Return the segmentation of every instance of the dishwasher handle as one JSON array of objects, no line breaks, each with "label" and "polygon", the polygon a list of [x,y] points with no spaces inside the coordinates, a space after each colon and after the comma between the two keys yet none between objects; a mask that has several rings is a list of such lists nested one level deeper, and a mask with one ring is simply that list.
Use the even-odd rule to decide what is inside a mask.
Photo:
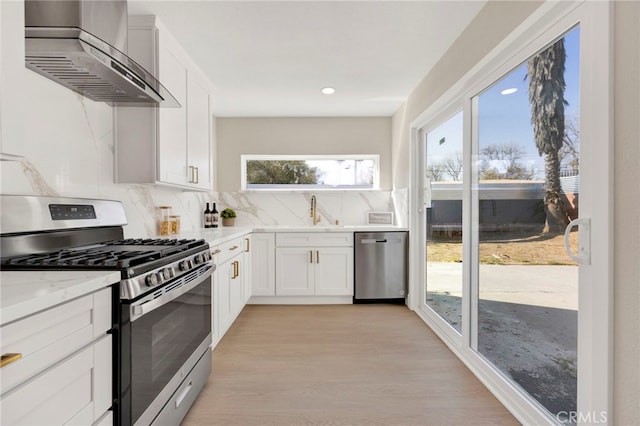
[{"label": "dishwasher handle", "polygon": [[359,242],[361,242],[361,244],[371,244],[382,243],[386,243],[387,241],[387,239],[375,240],[377,239],[363,239]]}]

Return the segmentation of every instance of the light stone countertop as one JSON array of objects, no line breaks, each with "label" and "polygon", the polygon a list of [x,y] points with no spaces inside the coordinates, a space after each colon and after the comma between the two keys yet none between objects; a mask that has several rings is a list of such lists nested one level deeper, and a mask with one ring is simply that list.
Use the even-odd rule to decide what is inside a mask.
[{"label": "light stone countertop", "polygon": [[212,246],[214,246],[236,238],[244,236],[253,232],[358,232],[383,232],[408,231],[408,228],[403,228],[395,226],[367,225],[342,226],[340,225],[295,226],[279,225],[268,226],[262,225],[257,225],[253,227],[224,227],[216,229],[205,229],[187,232],[172,236],[169,238],[186,238],[205,239]]},{"label": "light stone countertop", "polygon": [[0,271],[0,326],[21,318],[104,288],[120,281],[120,272],[106,271]]}]

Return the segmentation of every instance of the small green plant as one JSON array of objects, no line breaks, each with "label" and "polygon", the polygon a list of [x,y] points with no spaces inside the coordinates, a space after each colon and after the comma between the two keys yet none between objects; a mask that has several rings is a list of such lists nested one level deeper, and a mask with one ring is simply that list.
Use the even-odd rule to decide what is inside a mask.
[{"label": "small green plant", "polygon": [[236,213],[233,209],[229,208],[225,208],[220,214],[221,217],[227,219],[234,218],[236,217]]}]

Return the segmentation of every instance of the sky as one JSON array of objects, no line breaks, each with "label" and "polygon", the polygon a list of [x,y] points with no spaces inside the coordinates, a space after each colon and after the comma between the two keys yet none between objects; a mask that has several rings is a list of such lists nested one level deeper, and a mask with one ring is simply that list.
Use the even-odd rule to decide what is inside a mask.
[{"label": "sky", "polygon": [[[492,144],[516,143],[524,153],[521,162],[535,169],[534,179],[544,179],[544,161],[536,149],[532,127],[530,123],[530,107],[528,97],[528,83],[526,62],[510,72],[480,94],[478,103],[479,149]],[[461,112],[428,133],[427,138],[427,163],[440,161],[463,150],[462,133],[462,114]],[[565,35],[566,60],[565,65],[565,98],[568,104],[565,108],[565,121],[577,120],[579,113],[579,28],[575,27]],[[501,94],[502,90],[516,88],[517,92],[507,95]],[[444,136],[445,142],[439,143]]]}]

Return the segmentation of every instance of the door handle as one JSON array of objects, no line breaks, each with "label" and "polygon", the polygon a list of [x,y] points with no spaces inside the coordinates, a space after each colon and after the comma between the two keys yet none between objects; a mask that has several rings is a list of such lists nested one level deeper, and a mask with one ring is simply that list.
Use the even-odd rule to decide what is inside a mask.
[{"label": "door handle", "polygon": [[233,274],[232,279],[236,279],[239,275],[239,263],[238,261],[234,261],[232,264],[233,268]]},{"label": "door handle", "polygon": [[316,263],[320,263],[320,260],[319,251],[320,250],[316,251]]},{"label": "door handle", "polygon": [[[591,264],[590,257],[590,218],[579,218],[570,222],[565,229],[564,238],[564,245],[568,256],[578,264],[587,265]],[[580,234],[578,244],[578,253],[573,252],[569,244],[569,238],[572,228],[579,226]]]},{"label": "door handle", "polygon": [[309,263],[313,263],[313,250],[310,250],[309,253]]},{"label": "door handle", "polygon": [[186,388],[182,390],[178,396],[175,401],[175,408],[178,408],[188,394],[191,390],[193,386],[192,381],[189,381],[189,382]]}]

